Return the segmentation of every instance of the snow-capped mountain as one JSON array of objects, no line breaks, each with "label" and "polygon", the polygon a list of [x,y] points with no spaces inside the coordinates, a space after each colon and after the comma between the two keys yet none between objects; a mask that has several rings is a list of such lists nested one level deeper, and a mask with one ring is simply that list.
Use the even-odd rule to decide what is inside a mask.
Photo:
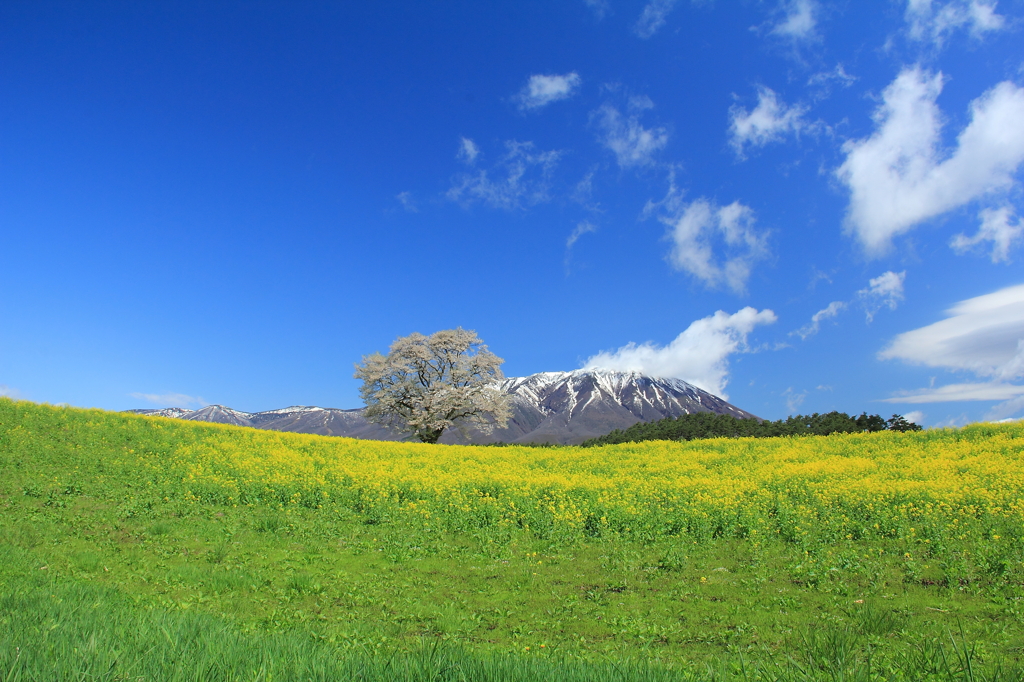
[{"label": "snow-capped mountain", "polygon": [[[575,443],[641,422],[646,422],[698,412],[711,412],[727,414],[741,418],[756,418],[752,415],[707,392],[679,379],[650,377],[637,372],[621,372],[601,370],[577,370],[570,372],[550,372],[535,374],[527,377],[506,379],[501,386],[512,396],[513,417],[506,428],[495,431],[489,438],[470,437],[473,442],[534,442]],[[460,440],[457,433],[447,434],[455,443]]]},{"label": "snow-capped mountain", "polygon": [[[679,379],[649,377],[640,373],[597,370],[578,370],[570,372],[546,372],[519,378],[507,378],[500,386],[511,395],[513,416],[505,428],[486,431],[479,429],[449,429],[440,440],[444,443],[531,442],[575,443],[638,423],[699,412],[728,414],[740,418],[756,418],[750,414],[701,389]],[[130,410],[134,413],[231,424],[274,430],[382,440],[400,440],[404,436],[369,422],[362,416],[362,409],[345,410],[330,408],[298,406],[256,413],[241,412],[219,405],[213,405],[194,411],[178,408],[158,410]]]},{"label": "snow-capped mountain", "polygon": [[187,420],[223,423],[271,430],[381,440],[400,440],[402,436],[370,422],[362,416],[363,408],[346,410],[308,406],[297,406],[255,413],[243,412],[219,405],[212,405],[195,411],[177,407],[161,409],[135,409],[128,412],[150,416],[161,416]]}]

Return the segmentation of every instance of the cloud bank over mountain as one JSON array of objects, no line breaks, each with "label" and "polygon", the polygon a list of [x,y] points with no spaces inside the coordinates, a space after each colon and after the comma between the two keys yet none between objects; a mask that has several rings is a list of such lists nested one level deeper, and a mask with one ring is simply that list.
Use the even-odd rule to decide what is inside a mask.
[{"label": "cloud bank over mountain", "polygon": [[669,377],[678,378],[728,400],[725,389],[729,379],[729,358],[732,354],[749,352],[748,337],[757,326],[774,324],[777,320],[775,313],[768,309],[759,311],[751,307],[746,307],[730,315],[722,310],[692,323],[665,347],[648,341],[640,344],[631,342],[613,351],[604,351],[588,358],[583,368],[595,370],[600,369],[628,372],[634,371],[656,377]]}]

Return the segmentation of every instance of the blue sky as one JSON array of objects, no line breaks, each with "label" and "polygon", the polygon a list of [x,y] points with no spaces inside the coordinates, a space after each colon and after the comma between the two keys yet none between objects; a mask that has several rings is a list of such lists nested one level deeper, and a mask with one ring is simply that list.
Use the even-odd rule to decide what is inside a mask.
[{"label": "blue sky", "polygon": [[827,410],[910,414],[928,426],[1024,416],[1024,40],[1024,2],[981,0],[715,2],[568,0],[558,3],[3,3],[0,22],[0,393],[36,401],[113,409],[218,403],[252,411],[302,404],[349,408],[360,406],[352,365],[402,335],[461,326],[478,332],[514,376],[595,365],[685,378],[764,418]]}]

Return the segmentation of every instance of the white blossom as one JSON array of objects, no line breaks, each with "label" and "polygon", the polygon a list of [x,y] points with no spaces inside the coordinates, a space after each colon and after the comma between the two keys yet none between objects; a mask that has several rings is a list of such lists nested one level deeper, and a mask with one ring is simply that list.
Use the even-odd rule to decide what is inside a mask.
[{"label": "white blossom", "polygon": [[497,385],[504,377],[499,367],[504,361],[490,352],[474,332],[460,329],[442,330],[428,336],[414,333],[393,342],[387,355],[376,353],[363,357],[363,362],[356,365],[355,377],[364,381],[359,391],[367,406],[364,416],[372,422],[409,432],[423,442],[436,443],[448,427],[472,424],[483,428],[504,427],[511,415],[508,396]]}]

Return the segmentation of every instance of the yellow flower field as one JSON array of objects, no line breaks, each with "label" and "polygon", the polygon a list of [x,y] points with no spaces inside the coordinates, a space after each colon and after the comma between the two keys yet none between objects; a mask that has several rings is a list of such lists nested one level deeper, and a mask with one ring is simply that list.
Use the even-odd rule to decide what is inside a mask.
[{"label": "yellow flower field", "polygon": [[648,442],[591,448],[553,448],[450,446],[365,441],[208,426],[199,438],[178,447],[171,459],[131,451],[131,465],[145,467],[151,483],[166,497],[234,505],[265,504],[331,508],[340,504],[371,516],[401,517],[450,530],[521,527],[544,537],[567,538],[616,533],[642,537],[686,534],[695,537],[776,537],[795,542],[883,537],[936,546],[951,540],[993,543],[1016,541],[1024,535],[1024,425],[975,425],[967,428],[910,433],[889,432],[778,439],[721,439],[687,442]]}]

